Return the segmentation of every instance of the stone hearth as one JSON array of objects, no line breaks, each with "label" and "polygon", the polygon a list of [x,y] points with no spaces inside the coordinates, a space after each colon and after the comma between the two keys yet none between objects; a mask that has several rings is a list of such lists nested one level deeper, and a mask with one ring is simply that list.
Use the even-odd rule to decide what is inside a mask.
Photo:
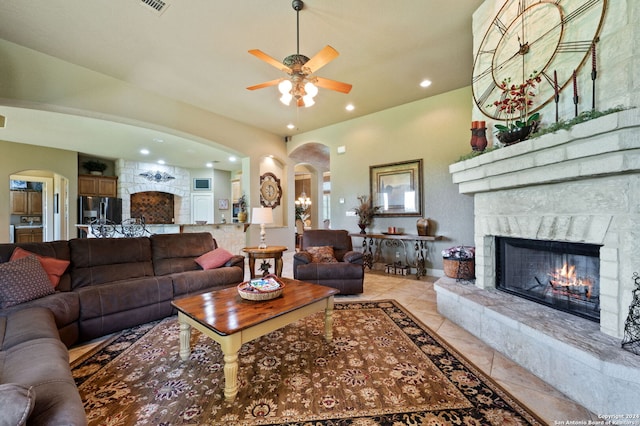
[{"label": "stone hearth", "polygon": [[[599,118],[576,126],[570,130],[547,135],[488,153],[450,166],[450,172],[461,193],[474,195],[476,262],[476,286],[467,292],[438,282],[438,309],[446,316],[587,407],[601,414],[637,412],[637,395],[640,389],[640,357],[621,352],[620,344],[634,288],[632,274],[640,270],[640,110],[632,109]],[[600,324],[584,324],[587,320],[562,313],[548,312],[552,309],[495,291],[495,236],[595,244],[600,246]],[[552,326],[549,318],[559,317],[563,320]],[[563,349],[556,356],[549,351],[556,347]]]}]

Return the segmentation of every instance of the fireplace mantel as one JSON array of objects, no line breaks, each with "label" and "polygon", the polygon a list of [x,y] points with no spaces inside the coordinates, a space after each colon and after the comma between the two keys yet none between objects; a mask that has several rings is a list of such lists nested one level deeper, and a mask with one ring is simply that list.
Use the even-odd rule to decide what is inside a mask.
[{"label": "fireplace mantel", "polygon": [[[640,109],[629,109],[579,124],[568,130],[546,135],[493,151],[450,165],[449,170],[460,192],[474,196],[474,239],[476,247],[475,287],[448,283],[444,277],[435,284],[439,312],[587,407],[601,413],[613,408],[615,412],[625,412],[637,406],[637,394],[640,390],[640,371],[629,353],[619,348],[634,289],[633,272],[640,272],[640,121]],[[600,324],[585,324],[588,320],[559,312],[524,299],[514,304],[511,296],[494,290],[496,278],[496,237],[504,237],[592,244],[599,246],[600,299]],[[565,331],[566,323],[590,331],[582,334]],[[532,321],[537,324],[535,332],[529,333]],[[558,354],[557,348],[564,348],[568,352]],[[563,321],[548,321],[559,316]]]},{"label": "fireplace mantel", "polygon": [[471,159],[453,164],[449,168],[453,182],[459,185],[459,193],[472,194],[534,185],[592,178],[640,171],[640,109],[629,109],[579,124],[568,130],[563,130],[480,155]]}]

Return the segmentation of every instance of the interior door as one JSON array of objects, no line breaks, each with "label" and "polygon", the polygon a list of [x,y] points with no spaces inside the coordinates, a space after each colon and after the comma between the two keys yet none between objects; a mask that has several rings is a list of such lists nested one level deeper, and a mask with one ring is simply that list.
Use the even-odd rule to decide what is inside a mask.
[{"label": "interior door", "polygon": [[210,194],[192,194],[192,204],[191,215],[192,223],[195,223],[197,221],[207,221],[207,223],[214,223],[214,201],[213,194],[209,193]]}]

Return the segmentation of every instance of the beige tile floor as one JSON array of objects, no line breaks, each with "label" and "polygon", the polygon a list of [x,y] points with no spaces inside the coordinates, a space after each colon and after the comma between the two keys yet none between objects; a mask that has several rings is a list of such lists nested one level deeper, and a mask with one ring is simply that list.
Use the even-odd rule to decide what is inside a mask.
[{"label": "beige tile floor", "polygon": [[[349,296],[337,296],[335,301],[394,299],[407,309],[417,318],[434,331],[485,373],[491,377],[505,389],[549,424],[560,424],[559,422],[568,420],[579,421],[598,420],[597,416],[551,386],[519,366],[466,331],[437,313],[436,296],[433,283],[438,277],[427,277],[416,281],[415,276],[405,277],[392,276],[379,272],[371,272],[367,271],[365,275],[364,294]],[[70,349],[70,359],[74,360],[101,342],[98,340]],[[292,278],[292,253],[285,253],[283,276]]]}]

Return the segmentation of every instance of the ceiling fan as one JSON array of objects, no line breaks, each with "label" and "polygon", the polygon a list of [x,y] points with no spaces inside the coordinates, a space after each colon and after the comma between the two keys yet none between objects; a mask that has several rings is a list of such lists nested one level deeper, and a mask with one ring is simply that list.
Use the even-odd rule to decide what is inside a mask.
[{"label": "ceiling fan", "polygon": [[280,101],[288,106],[294,98],[298,107],[302,106],[309,107],[315,103],[314,98],[318,92],[318,87],[336,91],[346,94],[350,92],[353,85],[315,76],[315,72],[337,57],[339,53],[332,47],[328,45],[310,59],[306,56],[299,53],[299,12],[304,6],[303,0],[293,0],[292,7],[296,11],[297,25],[297,53],[287,56],[281,63],[272,57],[257,49],[249,50],[249,53],[289,75],[289,78],[282,78],[247,87],[248,90],[255,90],[277,85],[281,95]]}]

